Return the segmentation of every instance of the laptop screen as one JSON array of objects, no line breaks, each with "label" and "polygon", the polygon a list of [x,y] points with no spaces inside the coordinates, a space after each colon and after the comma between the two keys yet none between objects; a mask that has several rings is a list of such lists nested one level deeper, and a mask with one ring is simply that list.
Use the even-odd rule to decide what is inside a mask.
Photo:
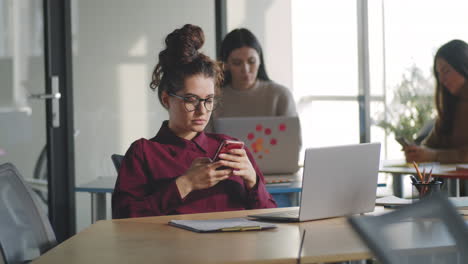
[{"label": "laptop screen", "polygon": [[361,213],[373,211],[375,204],[378,173],[380,157],[380,143],[365,143],[361,144],[306,149],[304,165],[303,185],[302,190],[300,210],[300,220],[318,219],[323,218]]}]

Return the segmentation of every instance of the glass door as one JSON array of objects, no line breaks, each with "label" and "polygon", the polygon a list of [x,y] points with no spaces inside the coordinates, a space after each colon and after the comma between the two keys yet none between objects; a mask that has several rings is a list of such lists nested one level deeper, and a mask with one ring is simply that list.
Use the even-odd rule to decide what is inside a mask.
[{"label": "glass door", "polygon": [[67,71],[67,24],[66,20],[69,8],[69,1],[37,0],[0,0],[0,164],[10,162],[16,167],[35,192],[40,202],[41,209],[48,213],[50,220],[59,242],[74,234],[74,179],[73,154],[73,140],[69,140],[73,133],[71,103],[71,86],[68,81],[72,77]]},{"label": "glass door", "polygon": [[43,6],[41,1],[16,1],[0,0],[0,87],[0,164],[10,162],[17,168],[26,181],[30,183],[41,202],[41,208],[47,212],[47,160],[46,117],[44,100],[36,100],[32,98],[39,98],[39,94],[45,94],[44,31]]}]

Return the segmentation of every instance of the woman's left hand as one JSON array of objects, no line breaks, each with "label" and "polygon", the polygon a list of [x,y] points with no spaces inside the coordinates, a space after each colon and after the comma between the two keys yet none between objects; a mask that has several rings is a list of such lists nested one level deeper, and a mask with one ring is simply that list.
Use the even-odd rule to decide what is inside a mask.
[{"label": "woman's left hand", "polygon": [[257,179],[256,172],[253,167],[249,159],[245,149],[231,149],[228,154],[220,154],[220,158],[223,165],[232,168],[233,170],[232,174],[241,177],[244,181],[248,189],[250,189],[254,187],[256,183]]}]

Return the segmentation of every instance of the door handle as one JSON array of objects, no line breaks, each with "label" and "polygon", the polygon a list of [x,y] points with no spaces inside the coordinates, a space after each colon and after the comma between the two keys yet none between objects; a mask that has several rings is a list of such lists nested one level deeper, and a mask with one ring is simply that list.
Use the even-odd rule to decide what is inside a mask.
[{"label": "door handle", "polygon": [[59,91],[59,77],[57,76],[51,76],[51,87],[52,93],[50,94],[29,94],[28,98],[33,99],[37,99],[44,100],[51,99],[52,101],[52,127],[57,128],[60,126],[60,118],[59,105],[59,101],[61,97],[61,93]]},{"label": "door handle", "polygon": [[61,98],[61,94],[59,93],[56,93],[52,94],[31,94],[29,95],[29,99],[59,99]]}]

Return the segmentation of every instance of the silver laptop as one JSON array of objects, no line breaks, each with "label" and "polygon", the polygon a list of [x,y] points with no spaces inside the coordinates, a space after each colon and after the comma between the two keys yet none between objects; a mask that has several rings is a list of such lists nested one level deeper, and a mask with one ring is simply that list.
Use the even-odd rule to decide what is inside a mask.
[{"label": "silver laptop", "polygon": [[298,162],[301,140],[299,117],[284,117],[240,117],[218,118],[213,120],[213,124],[215,132],[231,136],[243,141],[254,157],[256,162],[260,169],[264,174],[292,174],[298,171]]},{"label": "silver laptop", "polygon": [[258,219],[292,221],[296,222],[334,217],[374,211],[380,155],[380,143],[368,143],[363,144],[318,148],[310,148],[306,149],[304,165],[304,169],[300,208],[294,210],[275,213],[248,215]]}]

